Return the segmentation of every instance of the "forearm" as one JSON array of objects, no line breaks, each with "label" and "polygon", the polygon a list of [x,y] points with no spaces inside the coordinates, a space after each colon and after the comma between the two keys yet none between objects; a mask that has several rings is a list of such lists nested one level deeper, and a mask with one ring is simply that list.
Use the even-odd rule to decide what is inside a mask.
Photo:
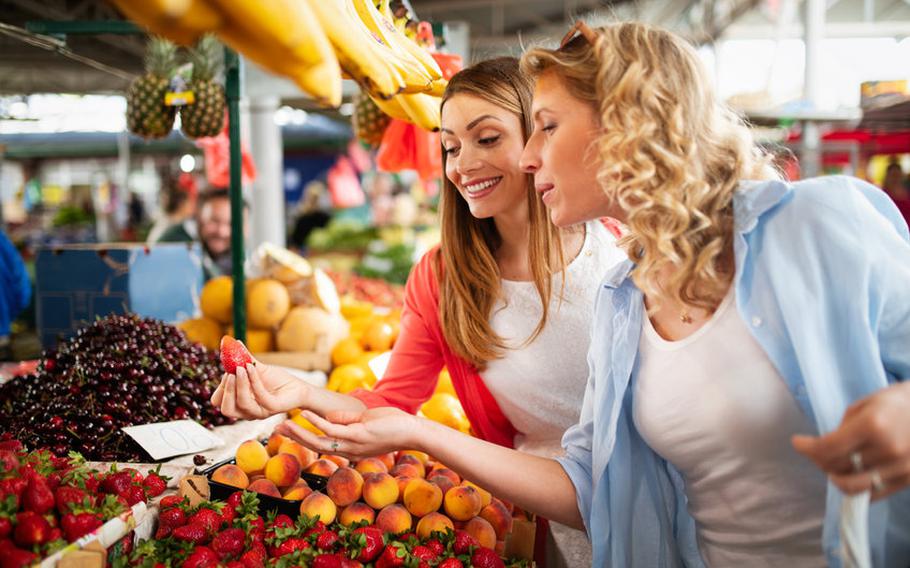
[{"label": "forearm", "polygon": [[308,409],[322,416],[334,411],[352,411],[363,412],[367,407],[363,402],[356,398],[347,394],[337,393],[324,388],[311,387],[306,389],[305,395],[301,401],[299,407]]},{"label": "forearm", "polygon": [[414,448],[429,454],[464,477],[486,489],[496,496],[511,502],[526,510],[554,521],[580,529],[584,528],[576,500],[575,488],[562,466],[555,460],[520,452],[465,435],[455,430],[425,419],[417,418],[412,443]]}]

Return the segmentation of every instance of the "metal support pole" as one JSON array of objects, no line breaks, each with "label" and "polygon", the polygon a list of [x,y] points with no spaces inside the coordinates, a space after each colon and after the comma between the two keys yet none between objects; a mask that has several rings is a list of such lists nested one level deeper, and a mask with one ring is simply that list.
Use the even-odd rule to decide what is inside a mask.
[{"label": "metal support pole", "polygon": [[[811,110],[816,111],[820,105],[821,79],[820,71],[821,44],[824,33],[826,6],[826,0],[806,0],[805,7],[804,25],[805,31],[805,59],[804,98]],[[802,136],[801,174],[802,178],[817,176],[821,171],[821,137],[818,122],[804,121]]]},{"label": "metal support pole", "polygon": [[226,96],[228,103],[229,135],[230,143],[230,188],[231,214],[231,244],[233,287],[233,324],[235,337],[241,341],[246,341],[245,285],[244,263],[245,259],[243,222],[244,218],[241,163],[240,112],[241,82],[241,58],[231,49],[225,48],[224,59],[226,78]]}]

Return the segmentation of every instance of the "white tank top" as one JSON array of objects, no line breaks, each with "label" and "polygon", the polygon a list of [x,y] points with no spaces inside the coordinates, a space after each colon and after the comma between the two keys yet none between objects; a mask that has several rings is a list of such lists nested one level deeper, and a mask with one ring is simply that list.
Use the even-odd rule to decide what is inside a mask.
[{"label": "white tank top", "polygon": [[502,358],[489,363],[481,375],[487,387],[517,432],[515,443],[517,450],[548,457],[562,456],[561,438],[566,429],[578,422],[588,374],[587,357],[596,292],[607,270],[627,256],[615,244],[616,239],[598,222],[586,223],[586,233],[581,252],[567,265],[565,287],[561,306],[559,300],[561,277],[555,275],[547,323],[540,335],[529,345],[521,346],[538,324],[541,313],[541,302],[533,282],[502,280],[503,298],[493,308],[490,322],[493,329],[511,347]]},{"label": "white tank top", "polygon": [[816,434],[815,426],[805,416],[765,352],[753,338],[736,309],[732,290],[709,321],[687,339],[670,342],[659,336],[646,315],[640,342],[639,369],[634,387],[634,421],[644,440],[660,455],[674,465],[685,478],[689,512],[696,521],[700,551],[708,566],[795,566],[804,567],[825,566],[822,545],[822,529],[826,495],[826,479],[822,472],[792,448],[790,437],[795,433]]}]

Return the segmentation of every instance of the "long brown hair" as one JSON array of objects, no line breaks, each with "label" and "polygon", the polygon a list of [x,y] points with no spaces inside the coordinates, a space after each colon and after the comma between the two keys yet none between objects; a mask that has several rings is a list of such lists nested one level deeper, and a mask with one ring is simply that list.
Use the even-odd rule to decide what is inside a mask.
[{"label": "long brown hair", "polygon": [[[499,358],[508,347],[503,339],[494,332],[490,324],[490,314],[501,293],[501,274],[494,254],[502,242],[492,218],[478,219],[472,215],[467,204],[451,181],[444,177],[440,203],[441,225],[441,253],[437,258],[437,271],[440,287],[439,315],[444,337],[452,351],[482,371],[489,361]],[[454,95],[463,94],[478,97],[509,111],[521,118],[523,140],[527,140],[533,128],[531,114],[532,84],[520,70],[518,60],[511,57],[500,57],[480,62],[461,71],[451,78],[442,99],[442,108]],[[533,176],[527,175],[527,199],[529,215],[529,262],[534,284],[542,302],[542,314],[537,326],[525,343],[531,342],[540,334],[546,323],[552,288],[551,282],[555,267],[563,267],[562,248],[558,230],[550,221],[546,209],[534,191]],[[447,155],[443,151],[443,170]]]},{"label": "long brown hair", "polygon": [[[727,260],[733,240],[733,195],[742,179],[777,179],[769,157],[757,147],[745,122],[717,99],[695,51],[684,39],[668,31],[634,21],[605,26],[576,37],[558,50],[534,49],[524,54],[521,66],[530,77],[553,71],[574,97],[592,105],[598,112],[602,129],[595,143],[603,163],[598,174],[599,187],[626,212],[629,233],[620,243],[636,263],[632,276],[639,288],[650,296],[713,310],[720,302],[728,287],[731,269]],[[675,269],[667,282],[658,283],[658,275],[667,266]]]}]

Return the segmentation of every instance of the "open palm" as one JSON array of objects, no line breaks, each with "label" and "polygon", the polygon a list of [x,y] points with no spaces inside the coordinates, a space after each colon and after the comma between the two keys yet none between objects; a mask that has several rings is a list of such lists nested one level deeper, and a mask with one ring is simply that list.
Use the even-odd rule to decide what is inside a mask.
[{"label": "open palm", "polygon": [[231,417],[247,419],[261,419],[297,408],[305,398],[309,387],[305,382],[276,367],[257,363],[237,368],[236,375],[224,374],[221,383],[212,398],[212,403],[220,408],[222,413]]}]

